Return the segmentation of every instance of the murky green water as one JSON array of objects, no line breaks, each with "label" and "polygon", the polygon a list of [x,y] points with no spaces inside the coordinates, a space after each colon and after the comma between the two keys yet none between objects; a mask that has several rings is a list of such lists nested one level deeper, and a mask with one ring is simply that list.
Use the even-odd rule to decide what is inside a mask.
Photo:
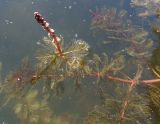
[{"label": "murky green water", "polygon": [[[159,13],[160,1],[156,0],[123,0],[2,0],[0,4],[0,61],[2,65],[1,97],[0,104],[1,108],[0,113],[0,124],[84,124],[150,124],[159,124],[158,120],[160,113],[159,83],[151,79],[156,79],[159,81],[160,76],[159,63],[159,37],[160,33]],[[42,14],[45,19],[50,23],[50,27],[54,29],[56,33],[59,37],[64,39],[64,47],[62,47],[63,57],[56,51],[56,47],[52,46],[52,39],[44,39],[48,44],[43,44],[43,38],[48,36],[46,31],[36,22],[33,13],[38,12]],[[21,64],[21,60],[27,56],[29,58]],[[29,59],[31,68],[26,64]],[[35,76],[36,83],[32,84]],[[37,55],[37,50],[41,51]],[[148,79],[151,83],[147,84]],[[43,45],[46,45],[44,51]]]}]

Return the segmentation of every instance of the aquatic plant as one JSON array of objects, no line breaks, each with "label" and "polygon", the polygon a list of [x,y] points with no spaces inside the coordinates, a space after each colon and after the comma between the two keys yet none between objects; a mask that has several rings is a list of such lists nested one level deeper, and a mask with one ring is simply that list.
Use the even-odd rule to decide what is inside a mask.
[{"label": "aquatic plant", "polygon": [[66,114],[68,113],[58,116],[55,115],[45,99],[39,100],[39,95],[38,90],[31,90],[22,98],[17,100],[17,101],[14,107],[14,112],[20,120],[20,123],[23,124],[72,124],[72,117]]},{"label": "aquatic plant", "polygon": [[152,50],[153,46],[153,41],[151,39],[147,39],[147,37],[148,33],[142,29],[143,30],[137,30],[135,34],[134,32],[133,35],[129,42],[128,41],[129,47],[125,48],[126,52],[129,56],[131,56],[137,61],[139,62],[137,63],[143,63],[143,64],[147,63],[147,62],[151,56],[151,52],[153,49]]},{"label": "aquatic plant", "polygon": [[[160,78],[152,79],[142,79],[143,75],[155,69],[151,66],[149,70],[145,68],[148,64],[147,60],[145,64],[141,62],[143,59],[147,59],[151,56],[150,52],[153,44],[152,40],[147,40],[148,33],[141,28],[135,26],[131,26],[129,21],[125,20],[126,11],[117,12],[116,8],[109,9],[103,8],[94,12],[90,11],[93,16],[91,27],[92,30],[99,30],[107,35],[107,37],[115,40],[122,41],[124,40],[127,45],[120,51],[111,55],[104,53],[102,55],[94,54],[89,56],[90,48],[89,44],[83,40],[79,39],[74,40],[66,45],[62,36],[57,36],[54,29],[50,28],[48,22],[44,19],[40,13],[36,12],[33,14],[36,20],[48,34],[48,37],[44,37],[41,43],[39,43],[40,49],[36,52],[37,63],[33,69],[29,67],[28,59],[24,59],[20,68],[8,75],[7,78],[1,81],[1,93],[4,93],[4,100],[2,107],[6,105],[12,98],[17,98],[14,107],[14,112],[20,120],[22,124],[62,124],[70,124],[74,123],[69,115],[58,117],[54,115],[48,103],[48,96],[55,94],[60,96],[64,91],[64,83],[72,79],[75,83],[76,89],[80,89],[82,84],[80,80],[85,78],[88,79],[97,79],[96,85],[99,95],[102,99],[102,104],[96,105],[86,118],[84,124],[96,124],[100,123],[109,124],[148,124],[152,123],[152,107],[150,107],[149,95],[153,97],[152,102],[157,108],[160,103],[156,100],[160,98],[157,95],[159,92],[157,88],[151,88],[160,83]],[[125,59],[129,56],[134,60],[140,60],[133,64],[134,69],[127,73],[126,69],[131,67]],[[43,91],[30,89],[32,87],[42,82]],[[139,87],[142,87],[143,91],[139,90]],[[150,88],[150,92],[146,89]],[[127,53],[127,55],[123,53]]]},{"label": "aquatic plant", "polygon": [[[148,32],[139,26],[131,24],[131,20],[130,22],[128,18],[127,20],[127,14],[124,10],[119,12],[117,12],[115,8],[107,9],[108,8],[104,8],[100,9],[97,9],[95,13],[90,10],[93,16],[90,29],[91,28],[93,32],[98,32],[100,33],[95,36],[99,36],[99,34],[103,34],[105,38],[105,42],[109,42],[110,44],[113,42],[122,42],[123,46],[126,46],[124,47],[123,47],[121,52],[125,52],[126,53],[130,56],[134,57],[134,61],[135,60],[139,62],[146,63],[146,62],[151,55],[152,48],[153,44],[153,41],[150,39],[148,39]],[[119,25],[119,26],[117,25],[118,23]]]},{"label": "aquatic plant", "polygon": [[24,58],[22,61],[20,66],[19,69],[16,70],[9,73],[5,79],[1,81],[1,90],[2,94],[5,94],[2,97],[0,107],[2,107],[6,105],[9,101],[14,99],[17,98],[17,99],[23,97],[24,94],[25,96],[25,93],[29,90],[32,85],[32,76],[34,75],[34,71],[30,66],[28,58]]},{"label": "aquatic plant", "polygon": [[[41,45],[42,46],[41,50],[38,50],[36,57],[39,61],[39,62],[37,65],[37,73],[36,77],[37,77],[35,81],[40,78],[45,79],[47,83],[48,82],[52,82],[49,84],[51,89],[57,89],[58,93],[59,91],[59,87],[61,90],[63,89],[62,82],[63,81],[67,78],[76,78],[77,81],[79,81],[77,79],[81,74],[81,76],[86,74],[83,73],[89,73],[90,70],[88,66],[86,65],[84,59],[86,55],[87,57],[89,46],[85,41],[81,40],[76,40],[71,43],[69,47],[64,48],[62,47],[64,52],[62,52],[63,56],[57,56],[57,54],[53,51],[53,47],[51,46],[52,42],[53,41],[45,37],[42,42]],[[77,82],[76,84],[78,87],[79,83]]]},{"label": "aquatic plant", "polygon": [[[151,110],[147,98],[145,98],[145,94],[139,94],[135,87],[141,85],[155,84],[160,82],[160,79],[146,80],[140,80],[143,72],[143,65],[138,62],[137,67],[137,71],[133,79],[132,78],[126,79],[116,77],[110,75],[115,73],[125,68],[124,63],[124,56],[120,55],[114,59],[109,62],[109,59],[105,53],[104,56],[104,60],[99,57],[98,55],[94,54],[92,59],[85,58],[88,52],[88,45],[84,42],[76,42],[69,46],[68,49],[62,48],[62,56],[58,56],[59,53],[54,52],[54,56],[57,56],[53,64],[53,68],[47,66],[43,69],[48,73],[42,73],[46,75],[53,77],[58,77],[61,73],[63,81],[68,77],[79,77],[87,75],[98,78],[97,81],[99,88],[102,88],[99,83],[100,79],[108,79],[124,83],[122,84],[127,84],[125,92],[123,88],[119,88],[119,93],[123,95],[123,96],[118,97],[118,94],[116,97],[118,98],[112,97],[105,97],[105,105],[94,111],[100,113],[100,118],[97,114],[93,117],[99,118],[93,122],[87,119],[86,123],[99,123],[101,122],[125,124],[126,123],[151,123]],[[139,30],[140,32],[133,33],[134,37],[131,37],[130,42],[131,46],[126,49],[129,55],[139,58],[144,57],[148,57],[149,52],[146,50],[152,47],[153,42],[150,40],[146,40],[147,33],[143,30]],[[113,12],[115,15],[115,11],[106,11],[109,12]],[[143,98],[144,100],[140,102],[138,101]],[[97,25],[100,22],[96,20]],[[103,19],[100,15],[100,19],[104,20]],[[107,111],[107,114],[102,111]],[[38,75],[43,77],[45,75]],[[119,109],[114,110],[115,107]],[[145,43],[146,47],[143,47]],[[49,58],[44,60],[50,60]],[[109,32],[106,30],[102,30],[104,31]],[[49,62],[45,62],[45,64],[47,63]],[[87,71],[85,70],[87,67]],[[49,71],[51,68],[51,72]],[[113,107],[110,105],[114,105]],[[44,54],[39,54],[42,55]]]},{"label": "aquatic plant", "polygon": [[131,0],[131,6],[134,6],[144,8],[142,10],[144,11],[140,12],[139,12],[138,16],[142,16],[142,17],[146,16],[155,15],[159,16],[159,12],[160,2],[159,0]]},{"label": "aquatic plant", "polygon": [[20,119],[21,123],[22,124],[51,124],[52,118],[52,112],[45,101],[41,100],[40,102],[37,98],[38,94],[38,91],[36,90],[30,90],[25,96],[17,101],[14,107],[14,111],[18,118]]},{"label": "aquatic plant", "polygon": [[91,24],[91,29],[97,28],[102,29],[107,31],[107,29],[113,31],[110,29],[115,29],[124,28],[124,24],[123,21],[126,15],[126,11],[125,10],[118,12],[117,12],[116,8],[112,8],[110,9],[103,7],[105,8],[101,8],[100,11],[97,7],[96,12],[93,12],[91,9],[90,11],[93,16],[93,18]]},{"label": "aquatic plant", "polygon": [[[143,70],[143,68],[139,65],[138,64],[138,69],[133,80],[136,80],[129,85],[130,86],[125,86],[122,84],[117,84],[113,92],[113,90],[112,89],[112,93],[107,93],[105,94],[106,98],[104,100],[103,105],[99,106],[95,106],[95,108],[89,114],[85,121],[85,124],[92,124],[90,121],[94,120],[94,123],[103,123],[116,124],[114,123],[123,124],[130,124],[141,123],[150,124],[151,122],[151,109],[150,109],[148,100],[144,93],[139,93],[136,88],[138,85],[139,87],[139,81],[138,81],[141,77]],[[143,98],[143,101],[140,100]]]},{"label": "aquatic plant", "polygon": [[109,9],[105,7],[104,7],[100,9],[97,8],[95,12],[94,13],[91,9],[90,12],[93,17],[91,21],[91,25],[90,28],[96,35],[96,32],[105,32],[104,35],[106,35],[107,39],[116,40],[122,40],[120,41],[127,40],[128,38],[128,37],[133,30],[133,28],[131,26],[131,21],[127,19],[127,12],[124,10],[119,11],[115,8],[111,8]]}]

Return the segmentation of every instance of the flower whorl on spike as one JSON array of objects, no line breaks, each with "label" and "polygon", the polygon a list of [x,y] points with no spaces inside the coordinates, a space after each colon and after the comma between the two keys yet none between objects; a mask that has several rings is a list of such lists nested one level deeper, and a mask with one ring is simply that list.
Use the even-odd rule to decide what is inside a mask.
[{"label": "flower whorl on spike", "polygon": [[49,27],[49,23],[46,21],[45,20],[39,12],[34,12],[34,17],[39,24],[43,27],[43,29],[47,31],[50,38],[53,38],[53,43],[56,48],[56,52],[57,50],[60,56],[63,56],[62,53],[61,45],[60,44],[57,38],[58,38],[56,35],[55,31],[53,31],[55,30]]},{"label": "flower whorl on spike", "polygon": [[46,21],[45,20],[40,13],[36,12],[34,12],[34,16],[36,20],[43,28],[45,30],[51,35],[53,34],[54,30],[53,29],[49,27],[49,23]]}]

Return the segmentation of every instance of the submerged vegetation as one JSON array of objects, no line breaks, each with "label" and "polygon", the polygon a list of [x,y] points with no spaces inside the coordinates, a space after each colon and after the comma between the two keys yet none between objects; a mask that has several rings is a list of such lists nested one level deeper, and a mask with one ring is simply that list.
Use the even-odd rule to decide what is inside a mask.
[{"label": "submerged vegetation", "polygon": [[[4,79],[0,77],[0,91],[2,99],[1,98],[0,105],[1,109],[8,104],[13,105],[13,111],[19,120],[21,124],[76,124],[80,123],[79,120],[83,120],[83,124],[146,124],[159,123],[159,120],[155,118],[160,116],[160,86],[159,88],[160,80],[159,52],[156,54],[158,50],[153,48],[154,42],[150,37],[149,39],[150,32],[148,32],[141,26],[134,24],[129,17],[127,11],[104,7],[102,8],[97,8],[95,11],[89,10],[92,16],[90,28],[95,38],[96,37],[103,35],[105,41],[112,41],[106,45],[115,44],[123,44],[121,49],[113,53],[106,52],[99,54],[94,53],[89,49],[93,48],[85,41],[81,39],[76,39],[67,44],[62,36],[57,36],[54,29],[50,27],[48,22],[44,19],[40,13],[36,12],[34,13],[34,17],[44,30],[48,33],[48,37],[44,37],[39,44],[39,48],[36,53],[36,59],[39,61],[32,67],[30,66],[29,59],[27,57],[22,60],[20,67],[16,70],[9,73]],[[76,91],[83,91],[83,88],[88,88],[87,85],[93,84],[96,89],[96,93],[101,102],[94,104],[93,108],[85,112],[89,114],[82,118],[77,114],[64,113],[62,114],[56,114],[53,102],[58,98],[63,99],[62,95],[66,93],[65,88],[68,87],[72,89],[72,81],[74,84]],[[157,0],[142,0],[131,0],[131,4],[133,7],[138,6],[142,6],[146,8],[145,15],[157,15],[156,19],[159,20],[158,13],[158,8],[155,9],[154,6],[159,6],[160,2]],[[154,25],[150,25],[155,34],[159,36],[159,23]],[[138,16],[145,16],[141,12]],[[82,108],[86,105],[78,105]],[[0,69],[3,67],[0,63]]]},{"label": "submerged vegetation", "polygon": [[131,6],[133,6],[142,7],[140,8],[141,10],[138,15],[143,17],[146,16],[157,15],[158,17],[160,13],[158,12],[160,12],[159,8],[160,4],[160,1],[158,0],[131,0]]}]

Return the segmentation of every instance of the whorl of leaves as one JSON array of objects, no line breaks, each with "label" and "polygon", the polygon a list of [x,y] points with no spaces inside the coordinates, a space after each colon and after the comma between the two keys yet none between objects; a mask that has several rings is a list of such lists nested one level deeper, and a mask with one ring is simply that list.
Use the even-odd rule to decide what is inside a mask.
[{"label": "whorl of leaves", "polygon": [[85,120],[85,124],[98,124],[96,123],[105,124],[118,124],[121,118],[121,111],[123,107],[124,103],[124,101],[128,100],[128,106],[125,111],[124,122],[122,123],[127,124],[151,124],[151,116],[150,109],[148,103],[148,101],[143,94],[138,94],[136,90],[137,89],[133,89],[129,96],[125,97],[127,95],[128,89],[126,86],[122,85],[117,85],[117,88],[115,88],[115,92],[110,94],[105,94],[106,98],[104,102],[104,104],[95,106],[95,108],[90,112]]}]

